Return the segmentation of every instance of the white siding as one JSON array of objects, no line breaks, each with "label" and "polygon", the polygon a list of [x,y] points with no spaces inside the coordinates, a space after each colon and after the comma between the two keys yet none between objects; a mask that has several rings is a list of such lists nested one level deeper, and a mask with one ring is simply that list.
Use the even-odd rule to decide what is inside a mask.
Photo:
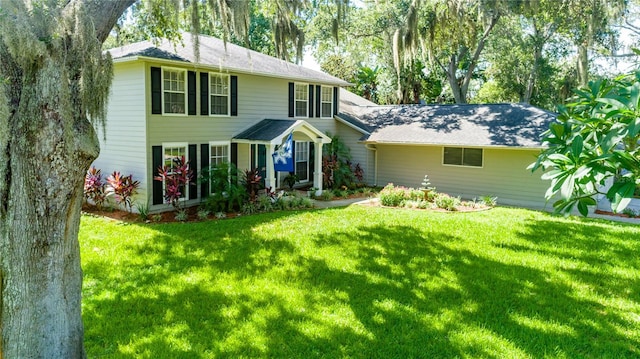
[{"label": "white siding", "polygon": [[534,208],[552,208],[552,204],[545,204],[544,195],[550,182],[540,180],[540,173],[533,173],[525,168],[536,159],[539,150],[501,149],[484,149],[484,164],[482,168],[447,166],[442,165],[442,146],[377,145],[378,151],[378,184],[383,186],[390,182],[399,185],[414,187],[419,187],[425,174],[428,174],[432,184],[438,191],[468,199],[485,195],[497,196],[499,204],[520,206]]},{"label": "white siding", "polygon": [[125,175],[132,174],[134,179],[141,183],[136,202],[146,202],[147,177],[146,166],[146,142],[145,82],[144,64],[140,63],[128,63],[114,65],[114,76],[107,111],[107,120],[105,134],[99,128],[98,133],[101,147],[100,154],[93,165],[102,170],[103,176],[107,176],[114,171],[118,171]]}]

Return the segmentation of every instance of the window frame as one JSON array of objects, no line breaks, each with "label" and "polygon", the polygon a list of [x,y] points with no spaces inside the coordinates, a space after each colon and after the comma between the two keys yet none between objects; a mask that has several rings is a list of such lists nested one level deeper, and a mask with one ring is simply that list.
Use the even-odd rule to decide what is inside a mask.
[{"label": "window frame", "polygon": [[[229,117],[231,112],[231,82],[230,76],[231,75],[217,72],[208,72],[208,108],[208,113],[210,117]],[[227,91],[226,95],[227,101],[227,110],[226,114],[212,114],[211,108],[213,103],[212,99],[214,95],[215,96],[221,97],[224,95],[217,94],[213,94],[212,88],[213,80],[211,79],[215,77],[226,78],[226,87]]]},{"label": "window frame", "polygon": [[[333,106],[334,108],[333,99],[333,87],[329,86],[321,86],[320,91],[321,91],[320,98],[320,118],[326,118],[324,119],[333,118]],[[329,97],[330,101],[329,102],[323,101],[323,93],[325,89],[329,89]],[[324,113],[323,108],[323,104],[327,104],[328,103],[330,104],[329,111],[329,116],[325,116]]]},{"label": "window frame", "polygon": [[[166,149],[171,148],[184,148],[185,154],[185,162],[189,162],[189,144],[186,142],[168,142],[166,143],[162,143],[162,166],[165,167],[165,154]],[[178,201],[187,201],[189,198],[189,185],[185,185],[185,189],[182,196]],[[166,188],[166,184],[163,179],[162,185],[162,189],[163,199],[165,196]]]},{"label": "window frame", "polygon": [[[457,167],[472,168],[484,168],[484,163],[485,163],[484,159],[485,149],[480,147],[473,147],[451,146],[442,146],[442,165],[445,166]],[[468,149],[477,150],[481,150],[481,165],[479,166],[464,164],[465,152]],[[447,148],[453,148],[462,150],[461,155],[460,164],[445,163],[445,152]]]},{"label": "window frame", "polygon": [[[162,97],[161,101],[162,107],[162,115],[171,116],[188,116],[188,80],[187,69],[185,69],[174,67],[161,66],[161,91]],[[184,89],[182,92],[184,99],[184,113],[178,113],[166,112],[165,107],[165,96],[166,92],[175,93],[182,93],[180,91],[165,90],[165,71],[176,72],[182,72],[184,80]]]},{"label": "window frame", "polygon": [[[297,176],[298,172],[298,163],[306,163],[306,172],[307,174],[306,179],[299,179],[297,183],[306,183],[310,181],[311,174],[310,167],[310,141],[295,141],[294,150],[295,150],[294,157],[294,172]],[[299,144],[306,144],[306,150],[302,153],[306,154],[306,159],[303,161],[299,161],[298,156],[298,151],[301,146]]]},{"label": "window frame", "polygon": [[[209,163],[209,168],[213,167],[215,165],[212,160],[213,160],[212,152],[212,147],[226,147],[226,155],[225,162],[228,164],[232,163],[231,162],[231,150],[230,141],[209,141],[209,159],[208,157]],[[214,193],[211,187],[214,184],[210,181],[209,185],[209,189],[210,193]],[[216,155],[216,158],[223,158],[221,157],[217,157]]]},{"label": "window frame", "polygon": [[[294,102],[294,118],[309,118],[309,84],[307,83],[294,82],[294,94],[293,98]],[[306,94],[306,99],[304,100],[297,98],[298,90],[297,92],[298,85],[305,89],[304,90]],[[304,102],[305,106],[304,105],[305,116],[298,115],[297,108],[298,110],[298,102]]]}]

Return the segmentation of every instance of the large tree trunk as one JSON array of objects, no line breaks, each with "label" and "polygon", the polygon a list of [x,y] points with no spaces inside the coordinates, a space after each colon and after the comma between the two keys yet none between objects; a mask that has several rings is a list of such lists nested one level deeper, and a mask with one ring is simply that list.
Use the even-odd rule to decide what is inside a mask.
[{"label": "large tree trunk", "polygon": [[0,359],[29,358],[84,358],[81,294],[82,282],[78,237],[84,178],[87,169],[100,151],[93,125],[103,119],[111,75],[111,61],[102,56],[100,47],[116,20],[135,0],[74,0],[49,4],[45,11],[20,0],[2,0],[0,23]]}]

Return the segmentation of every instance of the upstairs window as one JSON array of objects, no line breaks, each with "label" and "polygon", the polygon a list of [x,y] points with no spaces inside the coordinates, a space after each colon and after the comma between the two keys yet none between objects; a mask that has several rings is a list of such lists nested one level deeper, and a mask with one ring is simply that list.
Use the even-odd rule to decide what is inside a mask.
[{"label": "upstairs window", "polygon": [[475,148],[448,147],[444,147],[443,156],[443,164],[446,165],[460,166],[473,167],[483,167],[483,149]]},{"label": "upstairs window", "polygon": [[230,98],[229,93],[229,75],[215,74],[211,73],[210,76],[209,86],[210,92],[210,115],[227,116],[229,115],[229,102]]},{"label": "upstairs window", "polygon": [[295,83],[295,117],[308,117],[308,103],[309,99],[308,86],[307,84],[301,84]]},{"label": "upstairs window", "polygon": [[162,88],[163,98],[163,113],[168,114],[186,114],[186,70],[173,69],[163,68],[162,72],[163,74]]},{"label": "upstairs window", "polygon": [[333,103],[333,88],[331,87],[321,86],[321,118],[328,118],[332,117]]}]

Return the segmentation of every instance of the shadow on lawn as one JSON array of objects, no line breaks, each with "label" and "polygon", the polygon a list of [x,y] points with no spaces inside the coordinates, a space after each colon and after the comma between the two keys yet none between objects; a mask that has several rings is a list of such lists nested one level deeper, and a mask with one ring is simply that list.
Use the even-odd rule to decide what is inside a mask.
[{"label": "shadow on lawn", "polygon": [[[153,226],[160,234],[140,247],[126,249],[135,253],[132,261],[118,268],[122,281],[115,277],[107,264],[90,263],[84,267],[86,276],[99,281],[102,293],[85,298],[84,319],[88,328],[86,341],[103,350],[95,356],[174,358],[235,357],[364,357],[368,358],[501,357],[506,353],[535,357],[637,357],[640,353],[637,331],[633,338],[623,332],[637,330],[637,324],[610,308],[576,295],[574,283],[523,263],[505,263],[500,255],[517,252],[525,258],[529,253],[579,261],[594,267],[603,264],[639,267],[634,256],[640,249],[627,241],[615,240],[607,228],[545,221],[529,223],[518,245],[498,245],[495,257],[477,253],[456,244],[464,240],[439,231],[426,232],[409,226],[363,226],[344,232],[311,237],[314,251],[302,253],[290,240],[265,237],[252,229],[262,223],[247,218],[215,224],[189,225],[189,232],[181,225]],[[611,297],[620,297],[639,305],[637,278],[625,288],[622,278],[567,267],[562,274]],[[171,292],[156,290],[158,286],[179,276],[188,277],[193,270],[210,275],[211,286],[193,283]],[[275,271],[284,275],[276,281],[286,290],[281,292],[252,287],[257,279]],[[342,267],[320,253],[346,244],[350,246],[336,253],[354,265]],[[568,249],[578,243],[585,246],[583,255],[570,257]],[[234,279],[227,287],[214,285],[213,281],[222,276]],[[268,218],[275,220],[296,214],[279,213]],[[100,337],[100,333],[110,333],[109,339]],[[130,346],[125,351],[114,345]],[[203,239],[202,231],[210,233]]]}]

